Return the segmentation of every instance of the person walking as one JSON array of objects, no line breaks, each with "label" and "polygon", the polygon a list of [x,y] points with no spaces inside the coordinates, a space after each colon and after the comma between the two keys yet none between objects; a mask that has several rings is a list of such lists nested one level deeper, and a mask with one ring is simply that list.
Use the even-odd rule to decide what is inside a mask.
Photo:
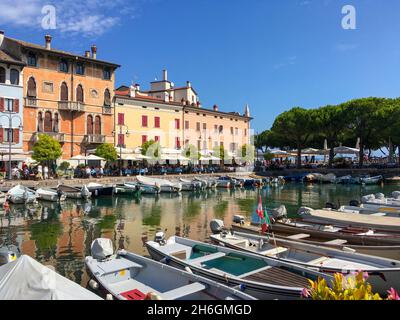
[{"label": "person walking", "polygon": [[41,164],[39,164],[37,168],[38,172],[37,173],[37,177],[39,180],[43,180],[43,169]]},{"label": "person walking", "polygon": [[44,180],[47,180],[49,177],[49,170],[47,165],[45,165],[43,169],[43,172]]}]

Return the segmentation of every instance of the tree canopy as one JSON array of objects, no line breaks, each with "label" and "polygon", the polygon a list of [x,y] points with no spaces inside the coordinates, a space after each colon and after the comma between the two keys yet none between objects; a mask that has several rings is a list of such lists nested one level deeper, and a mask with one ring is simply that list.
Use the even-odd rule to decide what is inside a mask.
[{"label": "tree canopy", "polygon": [[100,145],[96,148],[96,153],[95,151],[96,156],[103,158],[108,161],[113,162],[111,161],[115,161],[118,159],[118,155],[117,152],[112,144],[109,144],[105,143]]},{"label": "tree canopy", "polygon": [[35,144],[34,143],[32,158],[37,161],[42,163],[45,162],[55,161],[62,156],[62,149],[60,144],[57,140],[50,136],[45,134],[40,134],[38,140]]}]

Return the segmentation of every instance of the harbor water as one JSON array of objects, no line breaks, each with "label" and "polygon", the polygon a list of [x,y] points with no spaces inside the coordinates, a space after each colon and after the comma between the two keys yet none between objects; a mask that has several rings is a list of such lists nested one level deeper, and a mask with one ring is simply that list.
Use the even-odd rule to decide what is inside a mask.
[{"label": "harbor water", "polygon": [[90,255],[90,246],[93,240],[99,237],[111,238],[116,248],[122,248],[143,255],[148,255],[144,245],[145,240],[152,240],[158,230],[165,231],[167,237],[177,235],[204,241],[210,236],[209,222],[215,218],[223,220],[228,227],[234,214],[243,215],[250,219],[255,213],[260,193],[264,204],[270,209],[283,204],[287,207],[289,216],[295,217],[299,207],[321,208],[328,202],[345,205],[351,200],[359,200],[363,195],[380,192],[390,196],[392,191],[400,190],[399,185],[372,186],[321,184],[288,184],[278,187],[267,187],[263,189],[210,190],[199,193],[163,194],[158,196],[144,195],[136,199],[129,196],[119,196],[96,198],[86,202],[82,200],[68,200],[60,204],[42,202],[28,207],[13,205],[9,216],[0,211],[0,243],[17,244],[23,253],[31,256],[46,265],[52,265],[62,275],[84,286],[89,281],[84,262],[85,256]]}]

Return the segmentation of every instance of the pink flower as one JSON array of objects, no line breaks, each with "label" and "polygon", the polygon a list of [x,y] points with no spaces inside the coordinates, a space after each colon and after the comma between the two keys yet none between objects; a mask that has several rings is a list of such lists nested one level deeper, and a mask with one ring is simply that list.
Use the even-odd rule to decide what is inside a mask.
[{"label": "pink flower", "polygon": [[304,288],[301,293],[301,297],[306,298],[310,297],[311,295],[311,293],[309,289],[305,288]]},{"label": "pink flower", "polygon": [[369,276],[368,272],[363,272],[363,278],[365,282],[369,277]]},{"label": "pink flower", "polygon": [[400,300],[400,297],[396,290],[393,288],[391,288],[391,289],[387,291],[388,295],[388,300]]}]

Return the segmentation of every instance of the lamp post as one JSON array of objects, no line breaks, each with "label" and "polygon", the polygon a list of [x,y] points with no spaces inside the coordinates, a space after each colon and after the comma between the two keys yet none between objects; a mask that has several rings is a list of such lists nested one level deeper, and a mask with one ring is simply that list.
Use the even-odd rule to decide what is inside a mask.
[{"label": "lamp post", "polygon": [[5,113],[3,113],[0,117],[0,118],[5,117],[8,119],[9,123],[8,128],[5,129],[7,129],[9,133],[8,135],[9,151],[9,156],[8,175],[8,179],[11,180],[12,178],[11,158],[12,148],[12,139],[10,139],[11,134],[11,130],[13,130],[12,125],[13,119],[18,119],[20,122],[18,129],[21,130],[23,129],[22,122],[22,118],[18,115],[13,115],[13,113],[9,111]]},{"label": "lamp post", "polygon": [[[119,162],[119,168],[120,176],[122,176],[122,143],[120,143],[119,138],[118,136],[118,145],[120,150],[119,150],[120,155]],[[122,135],[123,133],[123,128],[126,128],[126,136],[129,137],[129,127],[125,125],[121,124],[119,124],[119,135]]]}]

